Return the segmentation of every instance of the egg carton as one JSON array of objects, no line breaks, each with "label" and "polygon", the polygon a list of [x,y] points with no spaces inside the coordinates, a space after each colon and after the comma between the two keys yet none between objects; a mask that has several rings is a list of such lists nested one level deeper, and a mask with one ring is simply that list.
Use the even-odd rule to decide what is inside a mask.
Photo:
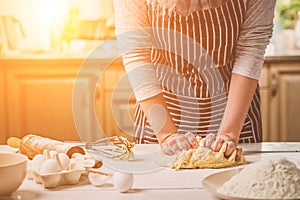
[{"label": "egg carton", "polygon": [[[69,158],[66,154],[53,151],[44,151],[44,153],[36,155],[30,163],[29,161],[28,169],[28,173],[27,179],[35,181],[38,184],[43,184],[44,188],[49,189],[64,185],[73,185],[78,183],[80,179],[82,174],[86,172],[89,167],[94,167],[97,162],[93,159],[85,155],[79,154],[74,156],[74,158]],[[97,166],[102,167],[102,164]]]},{"label": "egg carton", "polygon": [[42,184],[45,189],[49,189],[59,187],[57,186],[70,185],[74,185],[78,183],[80,179],[83,172],[85,172],[85,169],[83,168],[81,169],[66,170],[54,173],[45,174],[41,174],[35,171],[31,171],[31,178],[38,184]]}]

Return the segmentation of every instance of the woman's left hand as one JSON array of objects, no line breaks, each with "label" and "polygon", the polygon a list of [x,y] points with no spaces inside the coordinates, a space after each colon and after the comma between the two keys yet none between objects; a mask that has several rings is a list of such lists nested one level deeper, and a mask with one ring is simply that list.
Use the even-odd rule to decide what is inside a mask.
[{"label": "woman's left hand", "polygon": [[214,134],[208,134],[206,137],[206,143],[205,145],[206,147],[211,149],[216,152],[220,151],[221,147],[222,147],[223,143],[227,143],[227,147],[225,153],[224,152],[225,157],[229,157],[233,152],[236,148],[237,151],[236,160],[238,160],[241,158],[242,154],[242,148],[238,147],[237,146],[233,139],[232,139],[228,136],[224,134],[221,134],[217,136]]}]

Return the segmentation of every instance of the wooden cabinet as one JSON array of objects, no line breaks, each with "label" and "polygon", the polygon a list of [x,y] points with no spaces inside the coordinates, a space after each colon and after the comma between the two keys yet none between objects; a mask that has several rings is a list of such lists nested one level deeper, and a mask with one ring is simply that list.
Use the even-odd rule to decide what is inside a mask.
[{"label": "wooden cabinet", "polygon": [[5,100],[6,102],[5,93],[5,72],[4,68],[1,67],[1,64],[0,67],[0,143],[6,139],[7,130],[6,115],[6,111]]},{"label": "wooden cabinet", "polygon": [[274,61],[270,61],[265,64],[261,83],[262,111],[264,135],[264,141],[300,141],[300,78],[300,63],[292,60],[282,60],[278,59]]},{"label": "wooden cabinet", "polygon": [[31,133],[63,141],[91,141],[104,137],[102,136],[123,135],[130,139],[132,138],[132,113],[135,101],[132,95],[131,88],[124,71],[121,60],[110,63],[106,60],[98,59],[89,59],[87,60],[79,59],[0,59],[0,143],[4,144],[9,136],[21,137],[27,134]]},{"label": "wooden cabinet", "polygon": [[99,84],[96,95],[96,110],[100,125],[102,128],[106,136],[119,135],[124,136],[131,140],[133,137],[133,121],[135,104],[135,100],[132,89],[123,66],[121,60],[118,60],[116,64],[109,67],[105,70],[99,80]]},{"label": "wooden cabinet", "polygon": [[271,78],[272,94],[270,112],[275,114],[270,115],[271,131],[274,135],[274,139],[278,141],[300,141],[300,77],[300,64],[274,64],[274,67],[271,68]]},{"label": "wooden cabinet", "polygon": [[269,118],[270,112],[269,113],[270,107],[269,109],[270,103],[269,105],[270,97],[269,75],[269,68],[266,64],[262,69],[262,71],[261,78],[259,82],[260,86],[261,106],[261,115],[262,121],[263,137],[263,141],[268,141],[270,136]]},{"label": "wooden cabinet", "polygon": [[52,61],[46,60],[9,60],[1,62],[6,70],[5,76],[6,84],[6,104],[7,130],[6,137],[13,136],[22,137],[26,134],[32,133],[64,141],[65,140],[77,140],[79,139],[73,119],[72,112],[72,93],[74,82],[80,62],[68,62],[61,60],[56,60]]}]

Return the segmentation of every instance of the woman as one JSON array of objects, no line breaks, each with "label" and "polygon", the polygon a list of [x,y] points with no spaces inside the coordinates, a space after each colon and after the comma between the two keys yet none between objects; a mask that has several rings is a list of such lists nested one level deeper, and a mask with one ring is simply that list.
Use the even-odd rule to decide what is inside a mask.
[{"label": "woman", "polygon": [[171,155],[183,149],[197,148],[195,135],[206,136],[206,145],[215,151],[219,151],[223,143],[227,142],[227,149],[224,156],[230,156],[234,149],[238,149],[237,160],[241,156],[242,150],[236,147],[238,143],[261,142],[262,136],[259,89],[258,82],[263,61],[264,53],[272,34],[275,0],[114,0],[116,19],[116,30],[119,47],[123,54],[123,61],[137,100],[137,106],[135,116],[135,130],[134,134],[136,143],[159,143],[165,153]]}]

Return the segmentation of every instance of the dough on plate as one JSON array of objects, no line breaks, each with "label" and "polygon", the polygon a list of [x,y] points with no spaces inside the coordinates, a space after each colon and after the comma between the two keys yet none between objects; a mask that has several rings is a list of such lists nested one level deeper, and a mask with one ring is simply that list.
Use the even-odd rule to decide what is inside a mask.
[{"label": "dough on plate", "polygon": [[205,138],[197,137],[197,139],[199,143],[199,147],[196,149],[192,149],[185,151],[180,152],[177,156],[174,163],[173,163],[171,167],[177,169],[175,170],[184,169],[188,169],[211,168],[221,168],[230,167],[238,165],[245,163],[245,159],[243,155],[240,160],[236,161],[235,159],[237,151],[236,148],[233,152],[230,157],[226,158],[224,154],[226,150],[227,146],[227,143],[223,143],[223,144],[219,152],[215,152],[208,148],[204,147],[205,142]]}]

